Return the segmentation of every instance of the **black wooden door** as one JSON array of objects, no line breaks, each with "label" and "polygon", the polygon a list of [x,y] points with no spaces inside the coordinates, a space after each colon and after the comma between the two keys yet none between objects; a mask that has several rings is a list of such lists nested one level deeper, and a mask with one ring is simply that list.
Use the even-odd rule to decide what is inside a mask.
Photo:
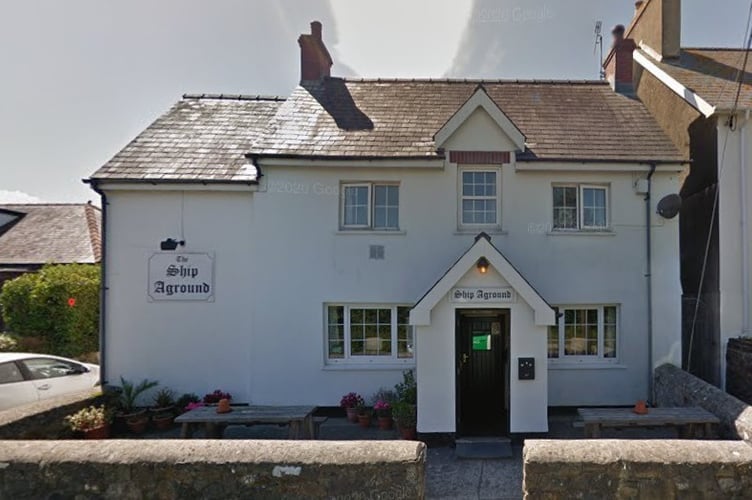
[{"label": "black wooden door", "polygon": [[460,311],[457,314],[457,415],[458,433],[463,436],[490,436],[506,434],[508,423],[506,407],[506,384],[505,367],[507,334],[503,315],[486,312]]}]

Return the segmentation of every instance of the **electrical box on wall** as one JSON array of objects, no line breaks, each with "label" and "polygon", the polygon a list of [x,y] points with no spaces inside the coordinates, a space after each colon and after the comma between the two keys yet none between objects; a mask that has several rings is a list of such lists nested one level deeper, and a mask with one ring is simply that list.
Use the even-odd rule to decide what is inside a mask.
[{"label": "electrical box on wall", "polygon": [[518,380],[535,380],[535,358],[531,357],[525,357],[523,358],[518,358]]}]

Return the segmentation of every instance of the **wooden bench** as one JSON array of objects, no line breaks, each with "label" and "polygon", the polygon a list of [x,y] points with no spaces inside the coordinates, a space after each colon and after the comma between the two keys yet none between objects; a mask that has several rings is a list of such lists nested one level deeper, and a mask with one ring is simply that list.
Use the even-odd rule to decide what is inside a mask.
[{"label": "wooden bench", "polygon": [[679,436],[685,438],[695,438],[698,430],[702,429],[703,436],[707,439],[715,437],[716,427],[720,422],[719,418],[702,408],[688,407],[678,407],[676,408],[650,408],[647,414],[642,415],[634,413],[631,408],[579,408],[578,412],[584,428],[584,434],[586,438],[600,438],[602,428],[655,427],[673,426],[679,428]]},{"label": "wooden bench", "polygon": [[327,420],[328,422],[328,417],[314,417],[313,420],[313,439],[319,439],[320,432],[320,428]]}]

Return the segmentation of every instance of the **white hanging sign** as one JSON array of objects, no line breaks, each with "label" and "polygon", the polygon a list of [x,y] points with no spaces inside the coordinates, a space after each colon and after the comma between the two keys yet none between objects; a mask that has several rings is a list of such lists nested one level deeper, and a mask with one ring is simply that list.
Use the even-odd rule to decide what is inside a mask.
[{"label": "white hanging sign", "polygon": [[148,296],[151,301],[214,301],[214,261],[213,256],[207,253],[189,253],[161,252],[153,254],[149,259],[148,270]]},{"label": "white hanging sign", "polygon": [[450,302],[457,303],[483,304],[500,303],[514,303],[516,300],[516,292],[510,287],[502,288],[453,288],[450,293]]}]

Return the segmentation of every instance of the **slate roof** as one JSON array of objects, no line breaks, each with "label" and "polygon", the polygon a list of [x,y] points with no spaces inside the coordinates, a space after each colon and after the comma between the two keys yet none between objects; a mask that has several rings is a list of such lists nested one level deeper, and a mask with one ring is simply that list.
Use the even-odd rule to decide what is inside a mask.
[{"label": "slate roof", "polygon": [[94,180],[125,181],[151,181],[255,182],[257,173],[245,157],[254,138],[258,137],[284,99],[276,97],[211,94],[187,95],[166,113],[155,121],[92,176]]},{"label": "slate roof", "polygon": [[614,92],[605,82],[597,81],[410,80],[327,79],[297,87],[270,121],[265,133],[254,145],[252,152],[262,156],[438,157],[433,136],[480,85],[526,136],[528,148],[518,160],[675,161],[684,160],[641,102]]},{"label": "slate roof", "polygon": [[[651,59],[651,61],[677,81],[694,92],[719,110],[732,110],[738,86],[738,73],[744,62],[744,50],[728,48],[684,48],[678,60],[666,60],[659,62]],[[748,70],[744,72],[739,103],[739,109],[752,109],[752,73]],[[752,56],[746,67],[752,67]],[[646,57],[650,56],[642,52]]]},{"label": "slate roof", "polygon": [[0,265],[30,265],[50,263],[93,263],[101,261],[101,210],[90,204],[26,204],[16,205],[0,204],[0,214],[13,217],[11,221],[0,227]]}]

